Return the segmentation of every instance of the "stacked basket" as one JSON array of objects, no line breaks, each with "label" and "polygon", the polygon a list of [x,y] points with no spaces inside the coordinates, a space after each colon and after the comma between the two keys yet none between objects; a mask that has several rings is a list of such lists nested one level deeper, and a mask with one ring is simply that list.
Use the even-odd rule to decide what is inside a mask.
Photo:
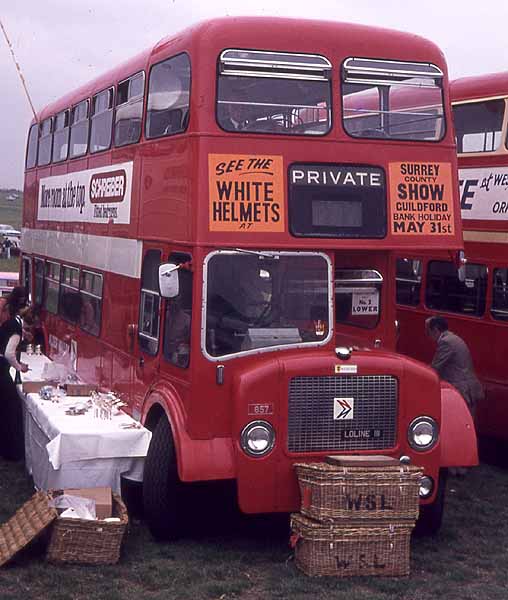
[{"label": "stacked basket", "polygon": [[420,468],[400,464],[397,460],[384,457],[329,457],[327,463],[295,464],[301,493],[301,513],[292,514],[291,519],[297,566],[309,576],[329,575],[342,576],[366,575],[404,576],[409,574],[410,536],[418,516],[419,485],[422,473]]}]

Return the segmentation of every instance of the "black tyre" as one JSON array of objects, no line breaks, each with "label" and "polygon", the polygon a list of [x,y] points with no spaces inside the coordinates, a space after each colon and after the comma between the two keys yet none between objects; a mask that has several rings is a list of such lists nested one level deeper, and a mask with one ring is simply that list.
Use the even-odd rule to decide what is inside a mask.
[{"label": "black tyre", "polygon": [[421,506],[420,511],[420,515],[415,528],[415,534],[421,536],[432,536],[437,534],[441,528],[443,516],[446,491],[446,484],[448,472],[446,469],[441,469],[439,474],[437,495],[434,501],[430,504]]},{"label": "black tyre", "polygon": [[150,531],[156,540],[169,540],[176,539],[181,534],[184,509],[183,492],[184,484],[179,480],[173,436],[168,420],[163,415],[158,422],[153,433],[145,463],[143,482],[143,502],[144,516]]}]

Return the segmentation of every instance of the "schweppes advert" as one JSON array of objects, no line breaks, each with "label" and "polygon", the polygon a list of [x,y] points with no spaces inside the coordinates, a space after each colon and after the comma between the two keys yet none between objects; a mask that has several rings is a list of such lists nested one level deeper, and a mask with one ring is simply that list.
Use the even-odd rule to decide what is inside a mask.
[{"label": "schweppes advert", "polygon": [[209,231],[283,232],[285,228],[284,219],[284,203],[283,160],[282,156],[260,155],[239,155],[209,154]]},{"label": "schweppes advert", "polygon": [[454,212],[452,178],[451,163],[421,162],[398,162],[389,164],[390,186],[390,207],[391,233],[397,235],[454,235]]}]

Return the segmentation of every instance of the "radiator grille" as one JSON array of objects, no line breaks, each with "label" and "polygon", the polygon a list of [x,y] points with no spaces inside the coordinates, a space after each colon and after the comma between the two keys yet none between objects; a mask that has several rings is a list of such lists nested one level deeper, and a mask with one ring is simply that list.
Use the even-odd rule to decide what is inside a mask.
[{"label": "radiator grille", "polygon": [[[397,381],[395,377],[384,375],[370,376],[342,376],[296,377],[290,380],[288,410],[288,451],[293,452],[302,452],[368,450],[388,448],[395,445],[397,426]],[[334,418],[334,398],[354,398],[353,418],[348,420]],[[342,411],[335,407],[335,417]]]}]

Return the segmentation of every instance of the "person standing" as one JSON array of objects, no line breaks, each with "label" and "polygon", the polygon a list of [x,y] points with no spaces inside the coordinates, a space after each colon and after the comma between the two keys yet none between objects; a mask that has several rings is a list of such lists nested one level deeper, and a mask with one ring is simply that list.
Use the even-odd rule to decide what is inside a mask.
[{"label": "person standing", "polygon": [[10,374],[11,367],[21,372],[27,372],[29,366],[17,360],[17,350],[22,338],[22,321],[21,314],[26,305],[26,290],[22,286],[14,287],[8,298],[7,305],[10,318],[0,326],[0,454],[7,460],[21,460],[24,454],[23,415],[21,401],[15,384]]},{"label": "person standing", "polygon": [[462,395],[474,420],[475,419],[478,402],[482,400],[484,396],[483,388],[475,373],[470,352],[464,340],[457,335],[448,330],[448,322],[444,317],[434,316],[426,319],[425,326],[427,335],[438,344],[436,349],[431,365],[437,372],[440,378],[454,386]]},{"label": "person standing", "polygon": [[11,256],[11,249],[12,245],[11,241],[7,238],[5,238],[3,245],[5,256],[6,259],[10,260]]}]

